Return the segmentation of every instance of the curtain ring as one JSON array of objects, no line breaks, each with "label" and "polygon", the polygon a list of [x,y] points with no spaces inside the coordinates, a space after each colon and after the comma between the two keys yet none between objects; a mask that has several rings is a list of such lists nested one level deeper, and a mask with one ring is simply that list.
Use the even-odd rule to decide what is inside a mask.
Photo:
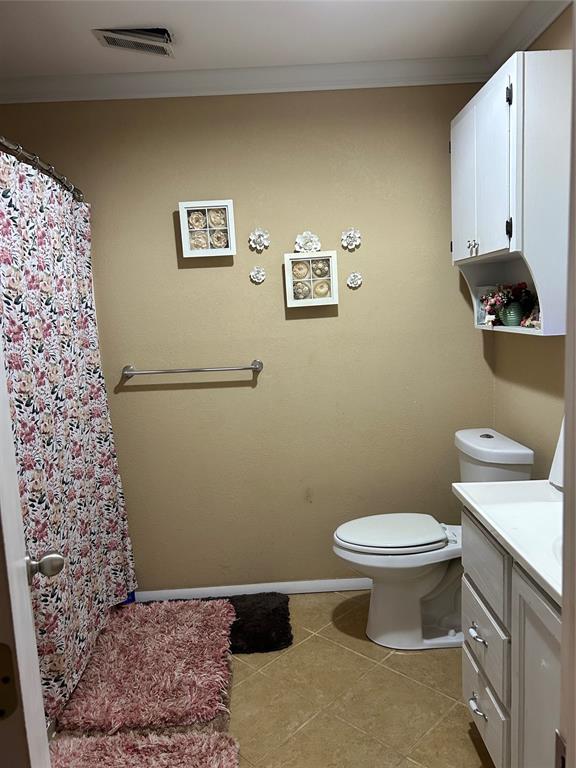
[{"label": "curtain ring", "polygon": [[36,167],[38,168],[40,159],[38,155],[33,155],[30,160],[31,164]]},{"label": "curtain ring", "polygon": [[23,153],[23,149],[22,145],[18,144],[17,144],[15,148],[16,157],[19,158],[21,157]]}]

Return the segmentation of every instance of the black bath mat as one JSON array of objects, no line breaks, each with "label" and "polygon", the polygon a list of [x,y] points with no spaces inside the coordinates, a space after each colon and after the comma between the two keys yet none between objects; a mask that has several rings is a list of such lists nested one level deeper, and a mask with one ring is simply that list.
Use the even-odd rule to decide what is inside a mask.
[{"label": "black bath mat", "polygon": [[244,654],[268,652],[280,650],[290,646],[293,641],[292,631],[290,622],[289,601],[288,595],[277,593],[260,593],[256,594],[233,596],[227,598],[235,608],[237,617],[231,628],[231,652],[235,654]]}]

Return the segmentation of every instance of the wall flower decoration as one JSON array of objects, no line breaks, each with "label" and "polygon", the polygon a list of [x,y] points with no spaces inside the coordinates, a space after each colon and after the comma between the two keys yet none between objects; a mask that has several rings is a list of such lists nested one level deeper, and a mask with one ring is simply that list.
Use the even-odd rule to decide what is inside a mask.
[{"label": "wall flower decoration", "polygon": [[266,274],[265,269],[259,266],[255,266],[250,273],[250,278],[251,282],[257,285],[263,283],[266,278]]},{"label": "wall flower decoration", "polygon": [[309,231],[305,231],[302,233],[297,235],[295,242],[295,252],[312,252],[321,250],[321,242],[318,236]]},{"label": "wall flower decoration", "polygon": [[350,228],[342,232],[341,238],[341,242],[342,246],[345,250],[352,251],[356,250],[361,244],[362,237],[360,231],[354,228]]},{"label": "wall flower decoration", "polygon": [[347,279],[347,285],[350,289],[355,290],[361,287],[363,283],[363,278],[360,272],[352,272]]},{"label": "wall flower decoration", "polygon": [[268,231],[260,228],[257,228],[251,232],[249,236],[249,247],[256,252],[260,253],[270,245],[270,235]]}]

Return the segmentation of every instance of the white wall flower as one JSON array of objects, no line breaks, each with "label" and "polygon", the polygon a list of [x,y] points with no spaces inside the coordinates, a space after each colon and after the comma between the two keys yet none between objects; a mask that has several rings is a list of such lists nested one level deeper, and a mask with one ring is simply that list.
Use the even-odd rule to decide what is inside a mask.
[{"label": "white wall flower", "polygon": [[256,252],[260,253],[270,245],[270,235],[268,231],[260,228],[257,228],[251,232],[249,236],[249,247]]},{"label": "white wall flower", "polygon": [[352,272],[347,279],[347,286],[351,289],[355,290],[361,287],[363,283],[363,278],[360,272]]},{"label": "white wall flower", "polygon": [[255,266],[250,273],[250,279],[254,284],[258,285],[264,282],[266,278],[266,274],[265,269],[259,266]]},{"label": "white wall flower", "polygon": [[341,238],[341,242],[342,246],[345,250],[352,251],[358,248],[361,244],[361,240],[362,236],[359,230],[354,228],[350,228],[342,232]]},{"label": "white wall flower", "polygon": [[321,250],[321,242],[318,236],[309,231],[305,231],[302,233],[297,235],[295,242],[295,252],[312,252]]}]

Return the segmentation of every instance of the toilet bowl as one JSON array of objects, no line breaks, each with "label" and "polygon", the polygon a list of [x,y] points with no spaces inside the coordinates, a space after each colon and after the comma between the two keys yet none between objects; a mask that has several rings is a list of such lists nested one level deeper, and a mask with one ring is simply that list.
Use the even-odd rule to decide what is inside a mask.
[{"label": "toilet bowl", "polygon": [[459,646],[463,638],[460,629],[460,575],[461,535],[460,526],[441,525],[431,515],[403,513],[364,517],[341,525],[334,534],[334,552],[359,573],[372,579],[373,583],[366,635],[375,643],[396,649],[413,650]]},{"label": "toilet bowl", "polygon": [[[371,515],[342,524],[334,534],[333,551],[359,573],[372,579],[373,583],[366,634],[373,642],[396,649],[414,650],[459,646],[463,641],[460,622],[461,526],[441,524],[429,514],[400,513]],[[530,478],[534,456],[532,450],[489,428],[459,430],[455,436],[455,444],[458,450],[461,480],[468,481],[526,480]]]}]

